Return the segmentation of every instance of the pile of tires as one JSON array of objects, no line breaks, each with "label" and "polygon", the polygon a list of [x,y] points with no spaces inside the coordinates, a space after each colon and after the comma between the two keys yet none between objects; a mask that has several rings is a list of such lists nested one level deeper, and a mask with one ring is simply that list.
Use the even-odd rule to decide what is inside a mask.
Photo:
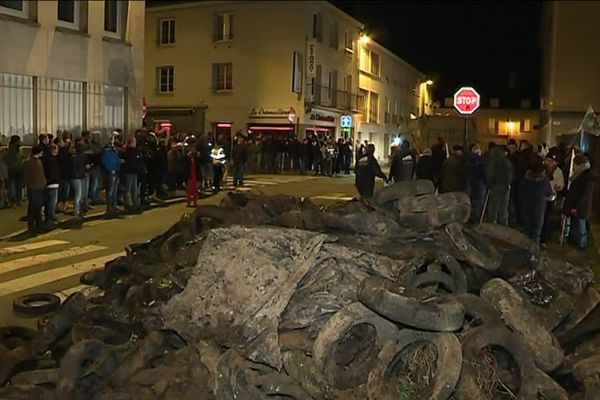
[{"label": "pile of tires", "polygon": [[63,302],[49,294],[30,294],[14,301],[15,312],[39,317],[37,330],[16,326],[0,327],[0,399],[211,399],[382,400],[391,399],[464,400],[487,399],[598,399],[600,384],[600,292],[593,285],[593,272],[583,264],[568,262],[540,250],[517,231],[493,225],[468,226],[470,203],[465,193],[435,194],[431,181],[415,181],[392,184],[378,192],[372,203],[356,200],[320,207],[303,198],[231,192],[220,205],[202,206],[148,243],[128,245],[126,255],[80,277],[91,289],[72,295]]}]

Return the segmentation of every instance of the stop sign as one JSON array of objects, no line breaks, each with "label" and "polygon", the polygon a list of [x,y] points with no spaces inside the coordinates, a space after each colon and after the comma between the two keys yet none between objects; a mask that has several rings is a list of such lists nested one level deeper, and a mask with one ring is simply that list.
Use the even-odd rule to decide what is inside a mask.
[{"label": "stop sign", "polygon": [[454,107],[460,114],[465,115],[471,115],[479,108],[480,104],[480,96],[474,88],[470,87],[461,87],[454,95]]}]

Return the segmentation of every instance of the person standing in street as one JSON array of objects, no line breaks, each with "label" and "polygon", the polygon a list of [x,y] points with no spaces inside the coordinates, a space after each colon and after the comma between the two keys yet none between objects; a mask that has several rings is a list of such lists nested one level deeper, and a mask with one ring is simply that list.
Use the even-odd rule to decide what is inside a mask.
[{"label": "person standing in street", "polygon": [[531,159],[530,164],[525,173],[519,182],[518,198],[521,199],[519,205],[520,205],[521,217],[526,235],[539,245],[544,218],[546,203],[546,199],[551,192],[549,180],[545,173],[541,157],[534,154]]},{"label": "person standing in street", "polygon": [[508,226],[509,218],[509,203],[511,190],[511,186],[513,182],[514,172],[513,166],[506,156],[506,150],[501,146],[496,146],[489,151],[489,162],[487,171],[490,195],[489,200],[489,215],[492,223]]},{"label": "person standing in street", "polygon": [[578,250],[582,251],[586,249],[588,244],[587,222],[593,209],[592,204],[596,177],[588,159],[585,155],[579,154],[574,158],[573,163],[572,175],[569,179],[570,183],[566,196],[563,210],[564,214],[570,217],[570,240],[576,246]]},{"label": "person standing in street", "polygon": [[58,198],[58,194],[60,178],[59,167],[57,159],[58,155],[58,146],[52,143],[49,147],[49,153],[43,156],[43,164],[46,180],[45,197],[44,206],[45,222],[48,224],[55,224],[58,222],[56,216],[56,209]]},{"label": "person standing in street", "polygon": [[70,185],[73,189],[74,203],[74,215],[77,219],[82,217],[84,188],[87,165],[87,155],[85,152],[85,148],[82,137],[75,140],[75,147],[74,151],[71,155],[71,176]]},{"label": "person standing in street", "polygon": [[417,179],[428,180],[434,182],[435,174],[435,167],[431,149],[426,148],[417,160],[415,173]]},{"label": "person standing in street", "polygon": [[453,152],[443,163],[441,175],[440,193],[451,192],[466,192],[466,179],[465,164],[463,158],[463,148],[459,145],[455,145],[453,148]]},{"label": "person standing in street", "polygon": [[402,143],[400,148],[395,151],[391,161],[390,172],[390,179],[396,182],[412,180],[416,167],[416,154],[411,148],[410,142],[405,139]]},{"label": "person standing in street", "polygon": [[102,178],[101,157],[102,150],[101,137],[101,131],[94,131],[91,133],[90,150],[91,153],[89,159],[91,165],[91,169],[89,173],[90,180],[89,189],[89,201],[91,206],[100,204],[99,188],[101,187]]},{"label": "person standing in street", "polygon": [[57,209],[61,212],[65,212],[68,207],[67,202],[69,198],[71,187],[70,182],[72,174],[71,145],[71,141],[68,135],[58,136],[59,144],[58,142],[59,147],[58,162],[59,166],[60,178],[58,200],[58,204]]},{"label": "person standing in street", "polygon": [[43,150],[41,146],[37,145],[32,148],[30,157],[23,167],[23,185],[27,188],[28,198],[28,207],[27,216],[28,232],[37,233],[42,227],[42,211],[44,195],[44,190],[46,186],[46,181],[42,162]]},{"label": "person standing in street", "polygon": [[235,187],[239,186],[243,186],[244,180],[244,176],[247,162],[248,158],[248,150],[243,137],[238,135],[236,144],[233,149],[232,157],[234,166],[234,178],[233,182]]},{"label": "person standing in street", "polygon": [[133,137],[128,140],[123,153],[123,157],[122,172],[125,183],[124,186],[124,202],[127,212],[138,212],[140,209],[140,187],[138,177],[143,171],[145,167],[141,152],[137,146],[137,141],[135,137]]},{"label": "person standing in street", "polygon": [[198,190],[199,192],[198,181],[199,172],[198,153],[193,145],[189,147],[191,147],[188,152],[185,159],[184,168],[184,172],[186,181],[187,199],[187,207],[196,207],[198,199]]},{"label": "person standing in street", "polygon": [[14,207],[20,205],[22,200],[22,179],[24,158],[21,149],[21,140],[19,136],[13,135],[10,139],[7,152],[5,156],[5,160],[7,167],[9,178],[8,176],[9,199],[10,204]]},{"label": "person standing in street", "polygon": [[223,148],[220,144],[216,144],[211,153],[212,162],[213,170],[213,182],[212,184],[214,193],[218,193],[221,189],[221,185],[223,177],[224,171],[224,166],[226,162],[226,156]]},{"label": "person standing in street", "polygon": [[358,159],[355,168],[355,186],[359,194],[362,199],[372,199],[374,194],[375,184],[375,178],[378,177],[382,179],[387,183],[390,181],[382,171],[378,162],[374,155],[375,153],[375,146],[372,144],[368,144],[366,148],[366,153]]},{"label": "person standing in street", "polygon": [[212,156],[212,144],[207,138],[203,138],[200,145],[200,149],[198,153],[198,160],[197,160],[200,164],[201,175],[202,185],[201,190],[206,189],[210,189],[212,185],[213,177]]},{"label": "person standing in street", "polygon": [[565,183],[562,171],[558,166],[556,149],[550,149],[546,155],[544,161],[545,172],[550,181],[550,188],[551,192],[546,201],[546,206],[541,237],[541,244],[545,247],[551,238],[553,231],[553,226],[552,221],[553,213],[557,200],[557,195],[564,189]]},{"label": "person standing in street", "polygon": [[110,143],[105,146],[102,151],[101,160],[103,168],[106,173],[106,189],[107,217],[112,218],[116,216],[118,210],[117,207],[119,176],[121,168],[121,162],[117,148],[119,144],[119,133],[114,132]]},{"label": "person standing in street", "polygon": [[482,156],[481,147],[477,144],[471,145],[471,150],[466,162],[467,184],[467,192],[471,200],[472,211],[471,214],[472,220],[478,223],[481,219],[486,196],[487,184],[487,169],[486,164]]},{"label": "person standing in street", "polygon": [[9,174],[8,173],[8,169],[6,164],[5,157],[6,153],[4,149],[0,149],[0,209],[7,207],[9,202],[8,199],[8,195],[7,190]]}]

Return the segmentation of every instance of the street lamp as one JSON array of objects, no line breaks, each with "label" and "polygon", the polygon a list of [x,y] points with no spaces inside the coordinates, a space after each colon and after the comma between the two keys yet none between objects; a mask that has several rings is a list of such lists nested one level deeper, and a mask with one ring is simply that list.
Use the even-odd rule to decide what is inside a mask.
[{"label": "street lamp", "polygon": [[434,85],[433,84],[434,82],[430,79],[428,80],[424,83],[428,86]]},{"label": "street lamp", "polygon": [[369,36],[364,33],[363,32],[360,36],[359,41],[361,44],[365,45],[369,43],[370,41],[370,40]]}]

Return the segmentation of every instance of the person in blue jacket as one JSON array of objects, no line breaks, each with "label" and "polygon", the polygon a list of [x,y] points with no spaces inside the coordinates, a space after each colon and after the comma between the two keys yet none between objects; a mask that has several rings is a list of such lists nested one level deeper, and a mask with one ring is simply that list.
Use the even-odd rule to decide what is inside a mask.
[{"label": "person in blue jacket", "polygon": [[118,189],[119,181],[119,175],[121,167],[121,161],[119,155],[118,148],[120,145],[120,136],[113,131],[112,141],[103,148],[101,158],[102,166],[106,174],[106,192],[107,214],[108,218],[116,216],[117,210]]}]

